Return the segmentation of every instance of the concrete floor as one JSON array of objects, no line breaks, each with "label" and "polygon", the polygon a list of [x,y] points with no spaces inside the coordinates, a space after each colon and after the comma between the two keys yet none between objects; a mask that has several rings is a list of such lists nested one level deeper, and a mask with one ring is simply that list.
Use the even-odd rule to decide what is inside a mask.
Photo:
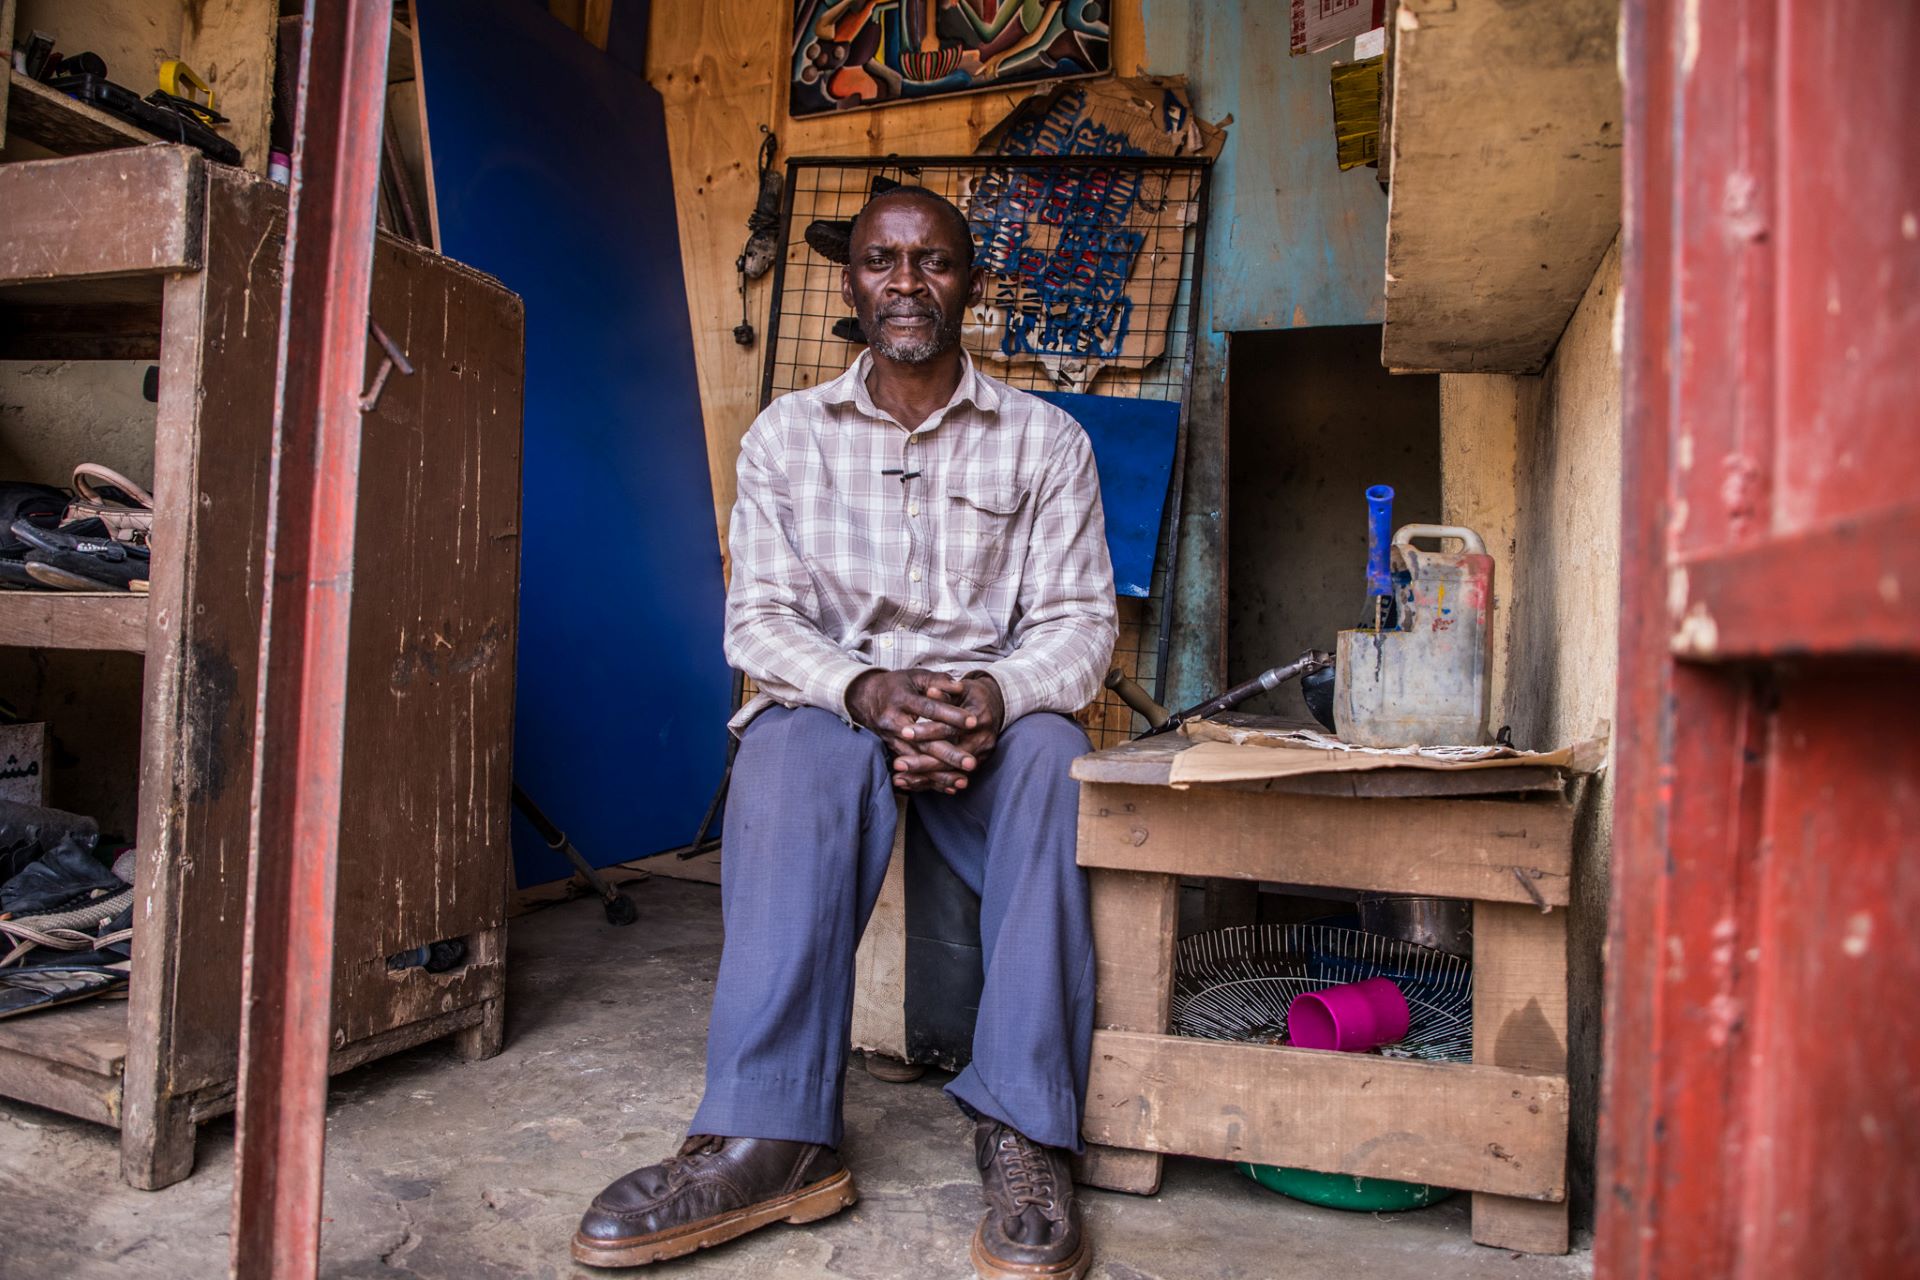
[{"label": "concrete floor", "polygon": [[[643,919],[625,930],[607,927],[595,902],[577,901],[516,921],[513,930],[508,1048],[493,1061],[465,1065],[434,1045],[359,1069],[335,1082],[330,1113],[323,1276],[480,1280],[596,1275],[569,1262],[566,1243],[582,1208],[603,1183],[674,1148],[700,1094],[706,1013],[720,948],[717,888],[658,878],[633,888]],[[1381,1218],[1313,1208],[1264,1191],[1224,1166],[1177,1159],[1156,1199],[1087,1192],[1086,1209],[1097,1252],[1093,1280],[1282,1280],[1330,1275],[1385,1280],[1537,1279],[1591,1275],[1590,1254],[1530,1259],[1470,1243],[1464,1197],[1424,1211]],[[203,1128],[194,1177],[161,1193],[140,1193],[119,1182],[115,1133],[35,1108],[0,1101],[0,1278],[201,1279],[225,1274],[232,1163],[230,1119]],[[848,1154],[863,1196],[857,1208],[811,1228],[773,1227],[718,1250],[637,1273],[669,1280],[778,1277],[877,1280],[972,1277],[966,1249],[979,1209],[965,1120],[939,1090],[937,1072],[916,1085],[883,1085],[855,1067],[848,1085]]]}]

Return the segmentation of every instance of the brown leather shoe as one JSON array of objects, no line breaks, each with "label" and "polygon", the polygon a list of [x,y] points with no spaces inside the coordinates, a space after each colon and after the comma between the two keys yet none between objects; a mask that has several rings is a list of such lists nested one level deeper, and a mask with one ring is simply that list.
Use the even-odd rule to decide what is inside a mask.
[{"label": "brown leather shoe", "polygon": [[971,1257],[980,1280],[1081,1280],[1090,1266],[1090,1249],[1077,1209],[1067,1152],[1036,1143],[999,1121],[982,1118],[976,1122],[974,1140],[987,1210],[972,1240]]},{"label": "brown leather shoe", "polygon": [[675,1156],[622,1177],[596,1196],[572,1242],[573,1259],[594,1267],[633,1267],[690,1253],[733,1239],[776,1221],[804,1223],[826,1218],[853,1204],[858,1199],[851,1175],[833,1149],[797,1141],[690,1136]]}]

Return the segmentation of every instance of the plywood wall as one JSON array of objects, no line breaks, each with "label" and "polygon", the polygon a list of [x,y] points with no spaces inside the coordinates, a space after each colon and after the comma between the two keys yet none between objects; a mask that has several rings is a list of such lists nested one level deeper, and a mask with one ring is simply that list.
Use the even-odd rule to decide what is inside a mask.
[{"label": "plywood wall", "polygon": [[[742,313],[735,262],[746,239],[745,223],[757,196],[756,162],[765,126],[780,140],[779,162],[792,155],[966,154],[1029,90],[982,93],[855,113],[791,120],[786,113],[787,0],[707,0],[653,6],[646,75],[665,101],[678,219],[712,481],[717,532],[724,551],[739,441],[757,413],[771,275],[749,286],[749,313],[762,339],[749,349],[733,341]],[[1142,70],[1143,27],[1139,0],[1120,0],[1115,18],[1115,64],[1123,75]]]}]

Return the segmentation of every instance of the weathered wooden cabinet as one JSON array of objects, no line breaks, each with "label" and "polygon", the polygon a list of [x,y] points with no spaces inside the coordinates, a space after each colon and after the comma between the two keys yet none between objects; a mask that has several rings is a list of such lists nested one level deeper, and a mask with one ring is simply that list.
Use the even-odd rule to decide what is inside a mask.
[{"label": "weathered wooden cabinet", "polygon": [[[137,888],[131,997],[0,1021],[0,1093],[121,1128],[125,1177],[139,1187],[163,1187],[191,1172],[196,1122],[232,1109],[236,1077],[259,628],[286,201],[284,189],[174,146],[148,146],[0,167],[0,359],[156,359],[160,369],[152,464],[156,510],[151,594],[0,593],[0,676],[10,700],[78,740],[112,687],[80,688],[62,651],[127,651],[144,655],[137,769]],[[450,1033],[468,1057],[490,1056],[501,1043],[519,519],[523,312],[519,300],[487,276],[383,234],[376,250],[371,312],[416,370],[391,374],[366,422],[360,468],[334,986],[334,1071]],[[388,956],[454,937],[467,942],[467,963],[448,973],[388,968]],[[81,429],[61,445],[74,461],[95,459],[94,441]],[[369,338],[368,382],[383,354]]]}]

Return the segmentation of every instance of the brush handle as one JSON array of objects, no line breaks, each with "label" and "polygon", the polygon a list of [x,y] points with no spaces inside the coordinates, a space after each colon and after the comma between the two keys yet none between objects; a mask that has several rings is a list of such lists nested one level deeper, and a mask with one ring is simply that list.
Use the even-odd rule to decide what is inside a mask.
[{"label": "brush handle", "polygon": [[1369,510],[1368,535],[1367,595],[1369,599],[1391,594],[1391,584],[1389,554],[1392,543],[1392,509],[1394,490],[1387,485],[1375,485],[1367,489],[1365,494]]}]

